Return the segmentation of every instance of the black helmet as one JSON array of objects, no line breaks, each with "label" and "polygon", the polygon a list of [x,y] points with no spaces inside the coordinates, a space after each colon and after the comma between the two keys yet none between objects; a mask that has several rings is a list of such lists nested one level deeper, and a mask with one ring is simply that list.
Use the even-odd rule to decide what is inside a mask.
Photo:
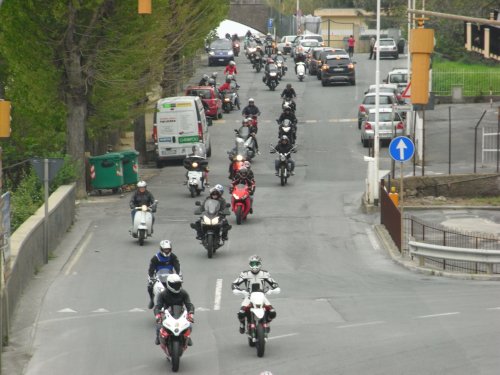
[{"label": "black helmet", "polygon": [[291,82],[290,84],[289,82],[286,86],[287,90],[288,89],[292,88]]},{"label": "black helmet", "polygon": [[241,167],[238,172],[240,175],[240,176],[244,178],[247,177],[248,173],[248,171],[246,167]]}]

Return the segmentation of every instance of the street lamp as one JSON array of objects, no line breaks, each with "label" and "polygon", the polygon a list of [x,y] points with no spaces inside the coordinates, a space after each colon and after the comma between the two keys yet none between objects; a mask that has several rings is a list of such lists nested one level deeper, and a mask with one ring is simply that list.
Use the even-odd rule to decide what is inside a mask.
[{"label": "street lamp", "polygon": [[373,196],[374,204],[378,206],[379,196],[379,190],[378,186],[379,178],[379,153],[380,149],[379,134],[379,126],[380,88],[380,8],[381,10],[380,0],[377,0],[377,7],[376,14],[377,12],[376,23],[376,43],[378,43],[378,47],[376,50],[376,75],[375,108],[375,121],[374,144],[374,151],[375,173],[372,174],[373,182],[372,180],[373,192]]}]

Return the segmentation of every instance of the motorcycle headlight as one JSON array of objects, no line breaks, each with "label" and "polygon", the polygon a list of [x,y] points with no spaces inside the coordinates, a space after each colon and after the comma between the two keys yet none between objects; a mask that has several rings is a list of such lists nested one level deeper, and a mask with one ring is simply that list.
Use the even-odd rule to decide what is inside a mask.
[{"label": "motorcycle headlight", "polygon": [[216,54],[215,53],[214,51],[210,51],[209,54],[210,55],[212,56]]},{"label": "motorcycle headlight", "polygon": [[211,225],[211,221],[209,217],[205,216],[203,216],[203,224],[207,225]]},{"label": "motorcycle headlight", "polygon": [[283,155],[280,155],[280,159],[281,161],[285,161],[286,159],[287,158]]},{"label": "motorcycle headlight", "polygon": [[238,195],[234,194],[232,194],[235,199],[239,199]]},{"label": "motorcycle headlight", "polygon": [[219,217],[216,217],[212,219],[211,223],[212,225],[216,225],[219,224]]},{"label": "motorcycle headlight", "polygon": [[197,162],[193,162],[192,165],[193,168],[197,168],[198,167],[198,163]]},{"label": "motorcycle headlight", "polygon": [[276,73],[275,72],[271,72],[270,75],[271,76],[276,76]]},{"label": "motorcycle headlight", "polygon": [[228,51],[228,55],[230,56],[233,55],[233,51]]},{"label": "motorcycle headlight", "polygon": [[243,156],[241,155],[237,155],[236,158],[237,161],[242,161],[243,160]]},{"label": "motorcycle headlight", "polygon": [[238,48],[239,46],[238,42],[237,44],[236,42],[235,47]]},{"label": "motorcycle headlight", "polygon": [[142,205],[141,207],[141,211],[145,212],[149,210],[148,209],[147,205]]}]

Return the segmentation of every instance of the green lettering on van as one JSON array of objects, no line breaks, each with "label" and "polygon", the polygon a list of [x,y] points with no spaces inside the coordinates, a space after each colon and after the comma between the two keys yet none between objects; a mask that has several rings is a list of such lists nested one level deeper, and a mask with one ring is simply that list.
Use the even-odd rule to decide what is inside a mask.
[{"label": "green lettering on van", "polygon": [[195,143],[199,142],[199,138],[198,135],[194,135],[196,136],[191,136],[179,137],[179,140],[178,140],[180,144],[187,143]]},{"label": "green lettering on van", "polygon": [[164,108],[174,108],[176,107],[175,103],[165,103],[161,106]]}]

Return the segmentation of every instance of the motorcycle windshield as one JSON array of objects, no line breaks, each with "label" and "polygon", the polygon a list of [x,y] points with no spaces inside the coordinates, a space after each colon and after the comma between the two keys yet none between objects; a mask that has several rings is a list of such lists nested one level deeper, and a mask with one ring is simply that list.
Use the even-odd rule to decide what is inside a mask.
[{"label": "motorcycle windshield", "polygon": [[162,283],[166,283],[168,275],[169,275],[173,273],[172,270],[166,269],[161,269],[156,272],[156,276]]},{"label": "motorcycle windshield", "polygon": [[215,216],[218,213],[220,209],[220,202],[217,200],[213,199],[210,199],[206,200],[204,207],[205,212],[209,215],[211,216]]},{"label": "motorcycle windshield", "polygon": [[236,155],[240,155],[244,157],[246,156],[246,147],[244,143],[245,142],[238,142],[236,146]]},{"label": "motorcycle windshield", "polygon": [[240,128],[238,132],[241,138],[246,139],[247,139],[250,133],[249,128],[245,126],[240,127]]}]

